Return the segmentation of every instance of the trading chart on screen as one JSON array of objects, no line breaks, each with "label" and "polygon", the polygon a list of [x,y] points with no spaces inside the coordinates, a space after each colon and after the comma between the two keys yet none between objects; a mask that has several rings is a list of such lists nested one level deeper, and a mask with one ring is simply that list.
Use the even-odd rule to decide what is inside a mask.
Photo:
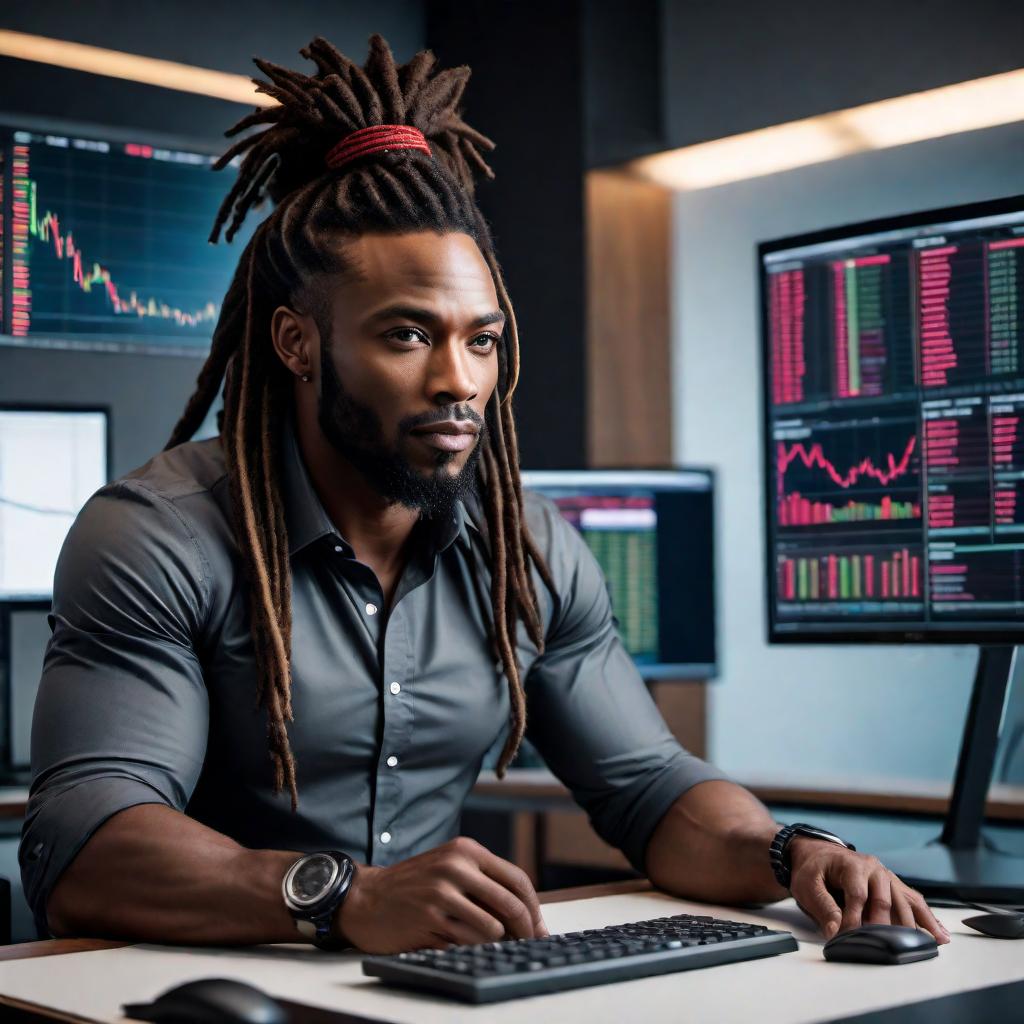
[{"label": "trading chart on screen", "polygon": [[1020,503],[1024,467],[1024,202],[1005,201],[993,212],[964,207],[927,222],[910,218],[762,246],[768,505],[771,607],[775,631],[883,629],[888,623],[903,629],[1005,628],[1024,621],[1024,503]]},{"label": "trading chart on screen", "polygon": [[219,204],[230,187],[236,171],[212,172],[212,155],[154,145],[145,141],[123,141],[0,126],[2,238],[3,332],[9,344],[56,344],[103,348],[135,347],[199,352],[208,347],[226,289],[248,234],[242,233],[230,244],[210,245],[207,240]]}]

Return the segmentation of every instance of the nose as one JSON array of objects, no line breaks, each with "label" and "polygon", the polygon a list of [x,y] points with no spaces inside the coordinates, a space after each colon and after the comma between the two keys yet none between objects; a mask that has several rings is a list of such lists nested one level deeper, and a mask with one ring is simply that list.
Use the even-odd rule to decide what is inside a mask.
[{"label": "nose", "polygon": [[479,368],[473,364],[481,362],[459,341],[453,339],[440,343],[435,343],[431,350],[428,374],[428,394],[434,403],[440,405],[467,403],[477,396],[479,388],[475,373]]}]

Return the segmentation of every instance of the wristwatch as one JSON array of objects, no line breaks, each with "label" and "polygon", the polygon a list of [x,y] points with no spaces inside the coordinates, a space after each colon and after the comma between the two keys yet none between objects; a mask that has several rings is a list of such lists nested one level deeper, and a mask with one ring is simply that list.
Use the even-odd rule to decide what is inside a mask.
[{"label": "wristwatch", "polygon": [[770,845],[770,860],[775,877],[782,887],[789,889],[791,880],[791,867],[789,846],[793,838],[800,836],[827,841],[855,851],[856,847],[832,833],[814,826],[802,823],[796,823],[783,827],[777,832]]},{"label": "wristwatch", "polygon": [[352,858],[340,851],[324,851],[304,855],[287,870],[282,883],[282,891],[285,904],[295,921],[297,930],[321,949],[339,949],[349,947],[347,943],[331,934],[333,916],[346,897],[355,875],[355,867]]}]

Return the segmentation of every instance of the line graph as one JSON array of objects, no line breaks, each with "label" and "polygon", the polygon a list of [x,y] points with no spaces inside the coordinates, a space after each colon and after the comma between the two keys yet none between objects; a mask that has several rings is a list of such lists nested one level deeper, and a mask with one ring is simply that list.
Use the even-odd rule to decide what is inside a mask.
[{"label": "line graph", "polygon": [[776,510],[779,527],[842,527],[851,524],[875,523],[896,527],[921,519],[918,436],[915,421],[899,419],[891,421],[839,422],[821,421],[783,432],[776,440],[775,453]]},{"label": "line graph", "polygon": [[917,436],[912,436],[908,441],[901,457],[897,461],[893,453],[887,453],[888,469],[881,469],[875,466],[869,456],[843,474],[839,472],[834,464],[825,457],[821,445],[816,443],[808,450],[803,444],[795,444],[787,451],[784,444],[778,445],[779,456],[777,466],[781,486],[783,477],[788,467],[796,458],[800,458],[807,468],[817,467],[825,471],[837,486],[848,489],[864,477],[872,478],[884,485],[908,473],[911,457],[916,446]]}]

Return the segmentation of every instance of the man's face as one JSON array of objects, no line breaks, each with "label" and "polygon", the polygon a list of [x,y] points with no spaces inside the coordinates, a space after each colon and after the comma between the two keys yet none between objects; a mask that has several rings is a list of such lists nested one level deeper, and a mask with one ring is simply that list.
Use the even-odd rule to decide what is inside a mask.
[{"label": "man's face", "polygon": [[390,502],[398,502],[432,516],[444,515],[472,487],[485,431],[485,409],[498,380],[498,342],[504,324],[490,272],[475,242],[466,234],[417,233],[398,235],[367,235],[344,243],[346,256],[358,272],[333,285],[327,297],[331,313],[331,338],[322,344],[318,421],[327,439]]}]

